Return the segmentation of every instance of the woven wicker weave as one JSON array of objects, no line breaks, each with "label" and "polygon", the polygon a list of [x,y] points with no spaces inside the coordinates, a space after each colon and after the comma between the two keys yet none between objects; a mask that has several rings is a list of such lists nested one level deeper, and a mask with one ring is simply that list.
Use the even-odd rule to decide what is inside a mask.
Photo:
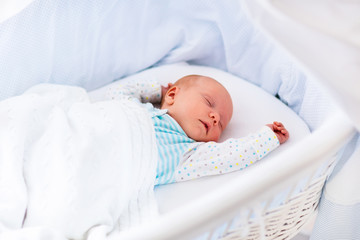
[{"label": "woven wicker weave", "polygon": [[[329,162],[324,172],[315,178],[314,178],[305,186],[301,192],[291,196],[290,192],[287,202],[276,208],[268,209],[263,210],[261,215],[256,218],[261,220],[261,222],[250,218],[249,217],[245,228],[243,224],[234,228],[229,228],[221,239],[224,240],[274,240],[272,239],[281,240],[290,239],[296,235],[307,222],[308,220],[317,209],[323,186],[332,168],[335,158],[334,156]],[[228,222],[229,226],[233,225],[232,222]]]}]

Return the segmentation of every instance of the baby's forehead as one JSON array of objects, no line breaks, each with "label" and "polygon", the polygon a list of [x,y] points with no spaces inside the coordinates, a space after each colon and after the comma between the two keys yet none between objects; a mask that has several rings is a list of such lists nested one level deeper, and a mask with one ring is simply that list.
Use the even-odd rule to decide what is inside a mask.
[{"label": "baby's forehead", "polygon": [[210,97],[216,98],[216,100],[221,102],[229,108],[226,109],[232,112],[233,108],[232,99],[230,94],[224,86],[219,82],[214,79],[208,78],[204,78],[203,81],[198,81],[197,87],[199,91],[205,92],[206,93],[210,95]]},{"label": "baby's forehead", "polygon": [[226,89],[221,83],[214,79],[206,76],[202,76],[189,83],[192,84],[194,86],[205,88],[205,89],[210,88],[222,89],[226,91],[227,91]]},{"label": "baby's forehead", "polygon": [[188,75],[178,81],[179,85],[183,85],[187,88],[192,88],[198,91],[205,92],[207,92],[213,96],[215,95],[219,95],[225,98],[226,99],[230,99],[230,101],[232,101],[229,93],[225,87],[219,82],[213,78],[207,76],[199,75]]},{"label": "baby's forehead", "polygon": [[216,94],[222,95],[223,94],[228,96],[226,97],[232,98],[227,90],[221,83],[214,79],[207,77],[203,77],[205,78],[200,79],[197,82],[197,87],[198,87],[203,90],[212,91]]}]

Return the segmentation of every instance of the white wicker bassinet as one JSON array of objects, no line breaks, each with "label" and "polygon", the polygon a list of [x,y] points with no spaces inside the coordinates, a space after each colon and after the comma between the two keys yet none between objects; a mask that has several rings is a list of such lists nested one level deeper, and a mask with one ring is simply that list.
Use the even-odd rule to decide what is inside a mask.
[{"label": "white wicker bassinet", "polygon": [[[332,169],[332,167],[343,147],[354,135],[356,131],[350,121],[340,113],[337,117],[330,119],[323,125],[309,136],[292,148],[284,152],[276,158],[263,164],[248,169],[241,177],[241,181],[236,179],[222,188],[212,192],[192,203],[161,216],[150,223],[130,230],[119,235],[113,235],[111,239],[135,239],[139,240],[150,239],[157,240],[164,239],[193,239],[201,235],[203,239],[221,239],[225,240],[234,239],[242,240],[277,239],[290,239],[296,235],[316,210],[324,183]],[[285,189],[289,189],[287,198],[280,207],[272,208],[270,206],[275,194]],[[300,179],[308,179],[301,191],[294,192]],[[332,131],[335,127],[341,125],[342,129],[336,132]],[[248,188],[250,181],[253,188]],[[273,171],[275,174],[266,174]]]},{"label": "white wicker bassinet", "polygon": [[[317,209],[320,196],[321,196],[322,188],[336,157],[329,159],[329,163],[327,166],[327,170],[321,175],[309,182],[302,192],[294,196],[288,198],[288,200],[281,206],[275,209],[262,209],[261,219],[254,220],[248,219],[248,225],[244,227],[240,226],[234,229],[228,229],[222,239],[226,240],[231,239],[244,239],[248,240],[269,239],[290,239],[298,233],[307,222],[307,221]],[[261,224],[260,221],[264,221]]]}]

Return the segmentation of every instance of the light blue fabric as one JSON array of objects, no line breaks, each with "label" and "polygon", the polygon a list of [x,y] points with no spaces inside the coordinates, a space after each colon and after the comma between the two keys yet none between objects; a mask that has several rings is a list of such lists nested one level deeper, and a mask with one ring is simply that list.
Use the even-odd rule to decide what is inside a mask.
[{"label": "light blue fabric", "polygon": [[167,110],[161,110],[154,108],[149,102],[145,107],[150,111],[154,127],[155,133],[158,149],[158,153],[159,159],[157,167],[157,172],[155,184],[158,185],[166,184],[175,182],[175,170],[183,156],[183,154],[188,148],[190,144],[196,142],[189,138],[185,133],[178,123],[171,117],[167,114]]},{"label": "light blue fabric", "polygon": [[[76,85],[91,90],[107,84],[114,80],[154,66],[184,61],[194,64],[216,67],[241,77],[261,87],[272,94],[276,95],[308,123],[311,130],[316,129],[336,108],[325,92],[295,66],[289,56],[271,42],[249,21],[239,0],[218,1],[200,0],[160,0],[156,1],[138,0],[129,1],[111,0],[104,1],[94,0],[36,0],[15,16],[0,24],[0,100],[23,93],[28,87],[44,82]],[[348,224],[360,225],[360,218],[357,214]],[[336,226],[338,232],[348,230],[342,226]],[[359,205],[354,205],[352,211],[358,212]],[[325,230],[320,223],[319,231]],[[329,205],[331,209],[338,206]],[[346,217],[341,221],[346,222]]]},{"label": "light blue fabric", "polygon": [[[341,239],[352,240],[356,240],[360,239],[360,211],[359,186],[359,164],[354,165],[354,160],[358,162],[359,160],[360,134],[358,133],[350,142],[345,149],[343,156],[339,161],[330,177],[326,186],[320,203],[318,216],[316,220],[314,229],[311,236],[310,240],[336,240]],[[341,188],[341,190],[334,191],[333,189],[329,190],[328,188]],[[338,175],[345,173],[345,181],[343,176],[339,178]],[[343,168],[352,168],[352,172],[345,169]]]},{"label": "light blue fabric", "polygon": [[337,204],[332,201],[328,199],[324,198],[319,206],[320,210],[315,225],[314,229],[311,235],[310,240],[340,240],[356,240],[360,239],[360,229],[359,225],[360,213],[360,203],[355,204],[351,205],[347,205]]},{"label": "light blue fabric", "polygon": [[[79,85],[91,90],[111,82],[115,79],[123,77],[152,66],[183,61],[195,64],[211,66],[223,69],[249,80],[274,94],[282,91],[289,95],[283,99],[298,112],[301,106],[301,101],[304,91],[305,77],[293,65],[284,53],[274,47],[249,21],[243,12],[239,0],[229,0],[225,5],[222,1],[192,0],[179,1],[171,0],[148,1],[144,0],[124,1],[109,0],[105,1],[89,0],[66,1],[62,0],[36,0],[17,15],[0,24],[0,99],[19,94],[32,85],[43,82]],[[293,80],[291,85],[287,84],[281,87],[281,81]]]}]

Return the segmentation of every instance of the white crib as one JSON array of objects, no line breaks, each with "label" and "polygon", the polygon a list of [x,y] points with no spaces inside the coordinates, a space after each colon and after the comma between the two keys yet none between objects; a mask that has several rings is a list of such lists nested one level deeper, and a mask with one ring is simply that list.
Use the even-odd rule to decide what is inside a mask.
[{"label": "white crib", "polygon": [[[342,156],[345,147],[360,129],[360,112],[356,105],[360,102],[359,85],[355,80],[360,75],[359,64],[350,65],[343,82],[339,82],[339,69],[334,69],[325,62],[320,62],[311,55],[312,47],[306,47],[315,44],[298,37],[302,34],[314,34],[312,40],[317,43],[326,41],[324,46],[319,47],[322,53],[327,52],[330,46],[338,55],[337,60],[341,67],[346,67],[348,62],[359,60],[359,55],[354,54],[348,59],[346,53],[354,50],[350,43],[353,38],[348,41],[335,41],[331,34],[327,36],[321,29],[317,32],[320,27],[306,28],[304,23],[298,20],[296,16],[291,16],[292,7],[283,1],[258,1],[246,1],[247,11],[253,15],[254,19],[275,41],[293,55],[294,59],[310,75],[314,76],[332,91],[342,110],[331,116],[318,128],[294,146],[278,155],[271,161],[267,161],[260,165],[249,168],[240,176],[225,185],[198,198],[191,202],[170,211],[142,224],[120,232],[114,232],[108,235],[107,239],[119,240],[126,239],[132,240],[205,239],[239,239],[249,240],[292,239],[318,210],[318,206],[324,185],[336,163]],[[278,192],[286,192],[285,202],[275,208],[271,204]],[[124,76],[146,68],[149,64],[141,62],[137,68],[122,72]],[[90,89],[101,86],[96,84],[79,82],[72,83],[70,79],[69,84],[78,84]],[[301,179],[304,183],[299,191],[298,184]],[[169,56],[168,62],[176,61]],[[223,67],[222,63],[217,63],[219,68]],[[289,34],[283,34],[282,30],[286,30]],[[290,17],[281,11],[289,12]],[[291,22],[292,17],[298,21]],[[182,61],[188,60],[186,55]],[[167,61],[157,63],[163,65]],[[359,48],[355,48],[357,54]],[[79,79],[84,76],[80,74]],[[21,7],[15,10],[20,11]]]},{"label": "white crib", "polygon": [[[316,212],[325,182],[332,171],[335,163],[342,154],[346,145],[357,132],[354,121],[349,119],[341,110],[334,118],[330,118],[318,129],[291,149],[281,154],[275,159],[255,168],[248,169],[245,174],[223,187],[203,196],[194,202],[163,215],[149,224],[135,228],[121,234],[124,239],[191,239],[200,235],[204,237],[199,239],[242,239],[246,240],[267,239],[292,239]],[[351,56],[352,46],[347,48],[333,42],[332,38],[327,39],[321,35],[328,29],[319,23],[313,23],[315,29],[321,29],[319,33],[302,26],[307,24],[312,26],[306,19],[296,15],[297,9],[301,9],[302,3],[289,4],[285,1],[248,1],[249,11],[254,14],[254,18],[273,38],[296,56],[300,64],[331,87],[338,87],[334,93],[344,109],[350,109],[349,115],[358,123],[358,110],[354,108],[354,103],[359,102],[359,88],[355,79],[360,73],[359,65],[353,65],[349,62],[359,57],[343,57],[346,52]],[[329,66],[325,63],[312,61],[310,52],[306,55],[302,51],[312,51],[310,45],[328,41],[333,47],[334,52],[340,56],[339,62],[347,62],[351,72],[347,75],[348,79],[347,83],[355,84],[353,91],[340,87],[339,75],[334,72],[324,73],[324,69]],[[282,205],[274,209],[269,207],[273,197],[277,192],[290,187],[286,200]],[[299,180],[305,177],[308,181],[300,193],[292,194]],[[305,33],[313,37],[313,42],[293,40]],[[344,42],[357,40],[350,34],[343,36]],[[294,36],[283,34],[285,30],[291,31]],[[324,10],[324,16],[331,13],[330,8]],[[320,53],[329,49],[320,47]],[[289,22],[284,25],[284,19]],[[304,152],[309,154],[304,158]],[[268,172],[277,172],[269,175]],[[280,29],[281,24],[285,29]],[[339,4],[335,0],[334,5]],[[343,127],[340,131],[338,126]],[[335,133],[333,129],[339,130]]]},{"label": "white crib", "polygon": [[[226,223],[223,230],[224,234],[221,239],[290,239],[298,233],[317,208],[323,185],[336,158],[338,152],[354,135],[356,131],[352,124],[343,116],[330,120],[310,136],[297,144],[296,148],[290,149],[271,161],[264,164],[259,168],[249,168],[239,181],[236,179],[222,189],[212,192],[193,203],[173,211],[141,227],[135,228],[118,236],[112,236],[116,239],[191,239],[203,232],[216,231],[216,227]],[[268,212],[267,205],[258,204],[266,198],[268,203],[272,201],[272,196],[280,190],[290,185],[295,186],[298,180],[306,176],[311,176],[303,191],[295,195],[290,191],[286,203]],[[338,125],[344,126],[343,130],[334,136],[331,130]],[[321,164],[326,164],[321,174],[316,177],[313,177]],[[311,153],[307,159],[303,157],[304,151]],[[210,233],[207,239],[213,239]],[[273,171],[277,174],[266,174]],[[250,182],[253,188],[248,188]],[[234,194],[239,191],[243,194]],[[243,216],[242,212],[243,211],[247,214]],[[254,212],[256,217],[251,217]],[[267,176],[262,178],[258,176]],[[274,166],[282,166],[281,168]]]}]

